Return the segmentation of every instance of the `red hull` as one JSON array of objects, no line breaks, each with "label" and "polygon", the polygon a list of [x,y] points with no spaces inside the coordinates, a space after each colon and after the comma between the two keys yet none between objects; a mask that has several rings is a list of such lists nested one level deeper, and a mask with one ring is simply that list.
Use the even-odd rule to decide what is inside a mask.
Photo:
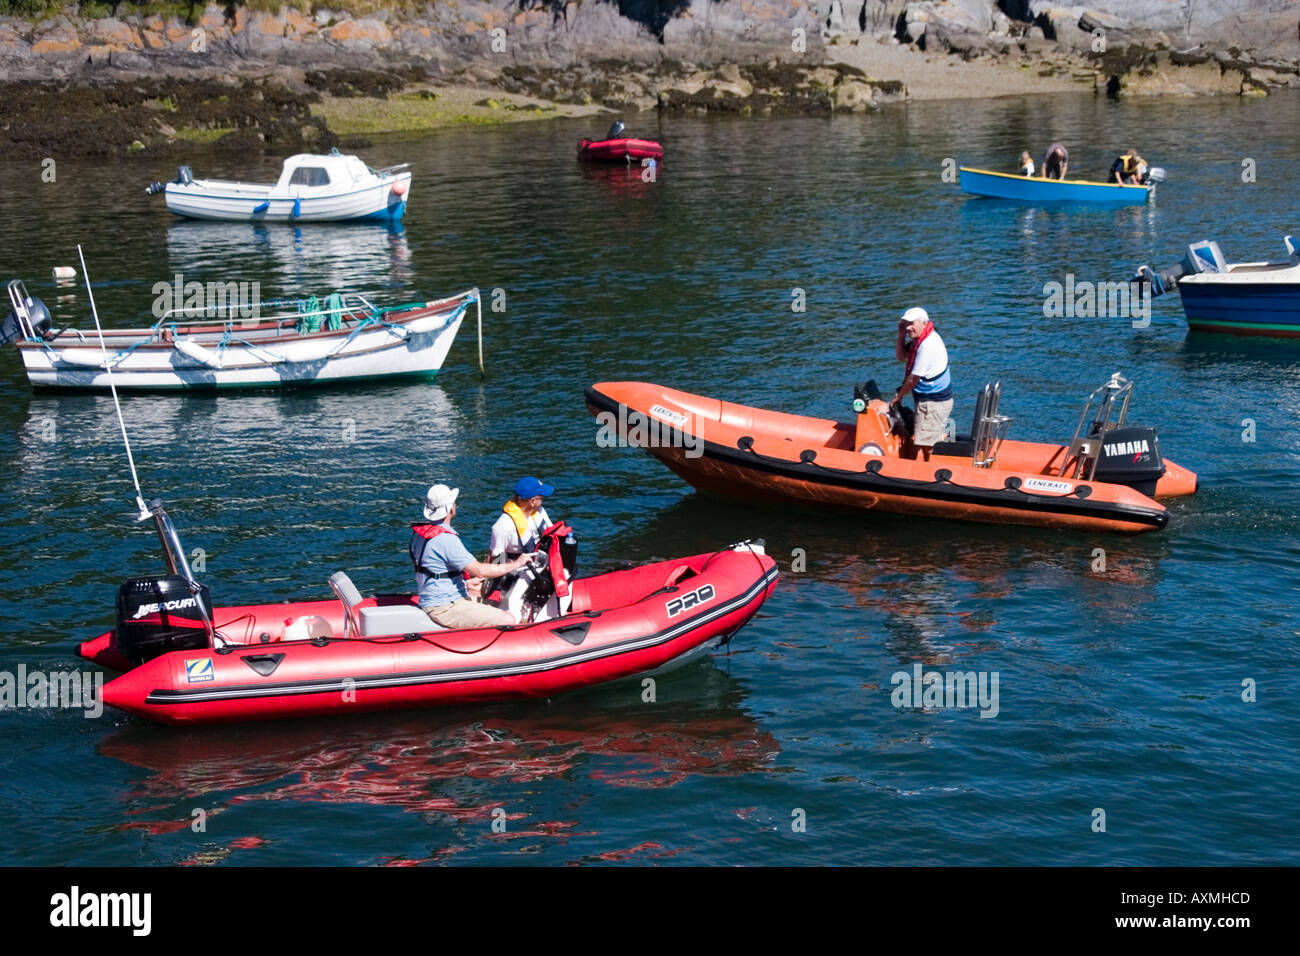
[{"label": "red hull", "polygon": [[598,162],[624,162],[629,159],[638,161],[645,158],[663,160],[663,146],[658,142],[639,139],[621,138],[617,139],[599,141],[581,140],[579,147],[579,155],[581,159]]},{"label": "red hull", "polygon": [[[437,631],[415,635],[261,643],[260,634],[288,617],[319,615],[337,635],[343,632],[343,609],[338,600],[214,609],[216,629],[235,645],[229,650],[172,651],[136,667],[104,686],[104,701],[112,707],[169,724],[220,723],[550,696],[663,668],[730,637],[750,619],[775,587],[777,571],[771,558],[746,550],[726,550],[573,581],[573,612],[559,619],[514,628]],[[82,644],[79,654],[102,666],[117,668],[123,663],[109,648],[110,634]],[[410,598],[369,599],[363,605],[407,602]]]}]

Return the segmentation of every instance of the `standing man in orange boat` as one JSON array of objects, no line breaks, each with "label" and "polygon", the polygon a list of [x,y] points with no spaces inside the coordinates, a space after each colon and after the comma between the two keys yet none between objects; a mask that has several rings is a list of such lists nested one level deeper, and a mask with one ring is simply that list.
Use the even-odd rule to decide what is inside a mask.
[{"label": "standing man in orange boat", "polygon": [[1061,180],[1065,178],[1068,168],[1068,151],[1061,143],[1051,143],[1044,158],[1042,173],[1043,178]]},{"label": "standing man in orange boat", "polygon": [[915,401],[915,417],[912,440],[913,445],[924,460],[929,462],[934,444],[944,438],[946,424],[954,406],[947,348],[925,309],[914,307],[908,309],[898,321],[895,357],[906,363],[904,381],[890,403],[891,408],[898,406],[909,392],[913,393]]}]

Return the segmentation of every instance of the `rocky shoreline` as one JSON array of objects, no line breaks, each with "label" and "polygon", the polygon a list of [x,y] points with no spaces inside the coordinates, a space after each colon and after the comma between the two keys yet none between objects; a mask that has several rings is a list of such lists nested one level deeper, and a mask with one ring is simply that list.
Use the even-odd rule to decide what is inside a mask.
[{"label": "rocky shoreline", "polygon": [[[1155,16],[1170,5],[1134,3],[1108,5],[1153,14],[1137,20],[1096,8],[1056,7],[1034,0],[924,0],[621,0],[451,0],[398,16],[386,9],[359,16],[323,9],[307,14],[287,5],[271,13],[234,5],[197,7],[190,21],[153,14],[78,20],[64,15],[36,22],[0,16],[0,92],[7,104],[0,126],[0,149],[15,156],[152,154],[181,151],[203,142],[225,150],[264,146],[283,152],[358,145],[371,133],[593,113],[643,111],[780,115],[867,111],[910,97],[900,74],[917,78],[927,97],[980,95],[1074,88],[1113,96],[1216,93],[1248,96],[1300,85],[1300,24],[1293,12],[1264,10],[1245,28],[1238,6],[1270,6],[1269,0],[1218,0],[1228,24],[1171,30]],[[940,71],[929,64],[937,56],[952,65]]]}]

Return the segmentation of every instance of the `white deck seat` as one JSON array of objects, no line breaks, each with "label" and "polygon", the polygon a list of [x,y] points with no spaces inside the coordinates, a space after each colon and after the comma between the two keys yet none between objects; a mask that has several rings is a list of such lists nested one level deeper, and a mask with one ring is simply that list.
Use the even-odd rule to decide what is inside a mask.
[{"label": "white deck seat", "polygon": [[360,635],[364,637],[426,632],[446,629],[432,620],[425,612],[412,605],[392,605],[362,607],[358,609],[360,620]]}]

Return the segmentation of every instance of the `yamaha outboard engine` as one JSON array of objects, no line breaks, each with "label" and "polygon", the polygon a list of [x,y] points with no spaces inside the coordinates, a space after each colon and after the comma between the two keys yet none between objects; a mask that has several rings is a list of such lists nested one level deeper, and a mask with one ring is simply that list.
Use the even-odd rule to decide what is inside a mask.
[{"label": "yamaha outboard engine", "polygon": [[198,595],[194,594],[185,578],[179,574],[128,579],[118,589],[116,608],[116,625],[110,639],[110,647],[136,666],[172,650],[207,650],[210,646],[205,621],[205,610],[211,607],[208,586],[200,585]]},{"label": "yamaha outboard engine", "polygon": [[1126,485],[1148,496],[1153,496],[1157,483],[1167,470],[1161,454],[1155,429],[1141,426],[1125,426],[1105,432],[1093,477],[1098,481]]},{"label": "yamaha outboard engine", "polygon": [[606,139],[610,140],[624,137],[626,127],[623,121],[619,119],[612,124],[607,134]]}]

